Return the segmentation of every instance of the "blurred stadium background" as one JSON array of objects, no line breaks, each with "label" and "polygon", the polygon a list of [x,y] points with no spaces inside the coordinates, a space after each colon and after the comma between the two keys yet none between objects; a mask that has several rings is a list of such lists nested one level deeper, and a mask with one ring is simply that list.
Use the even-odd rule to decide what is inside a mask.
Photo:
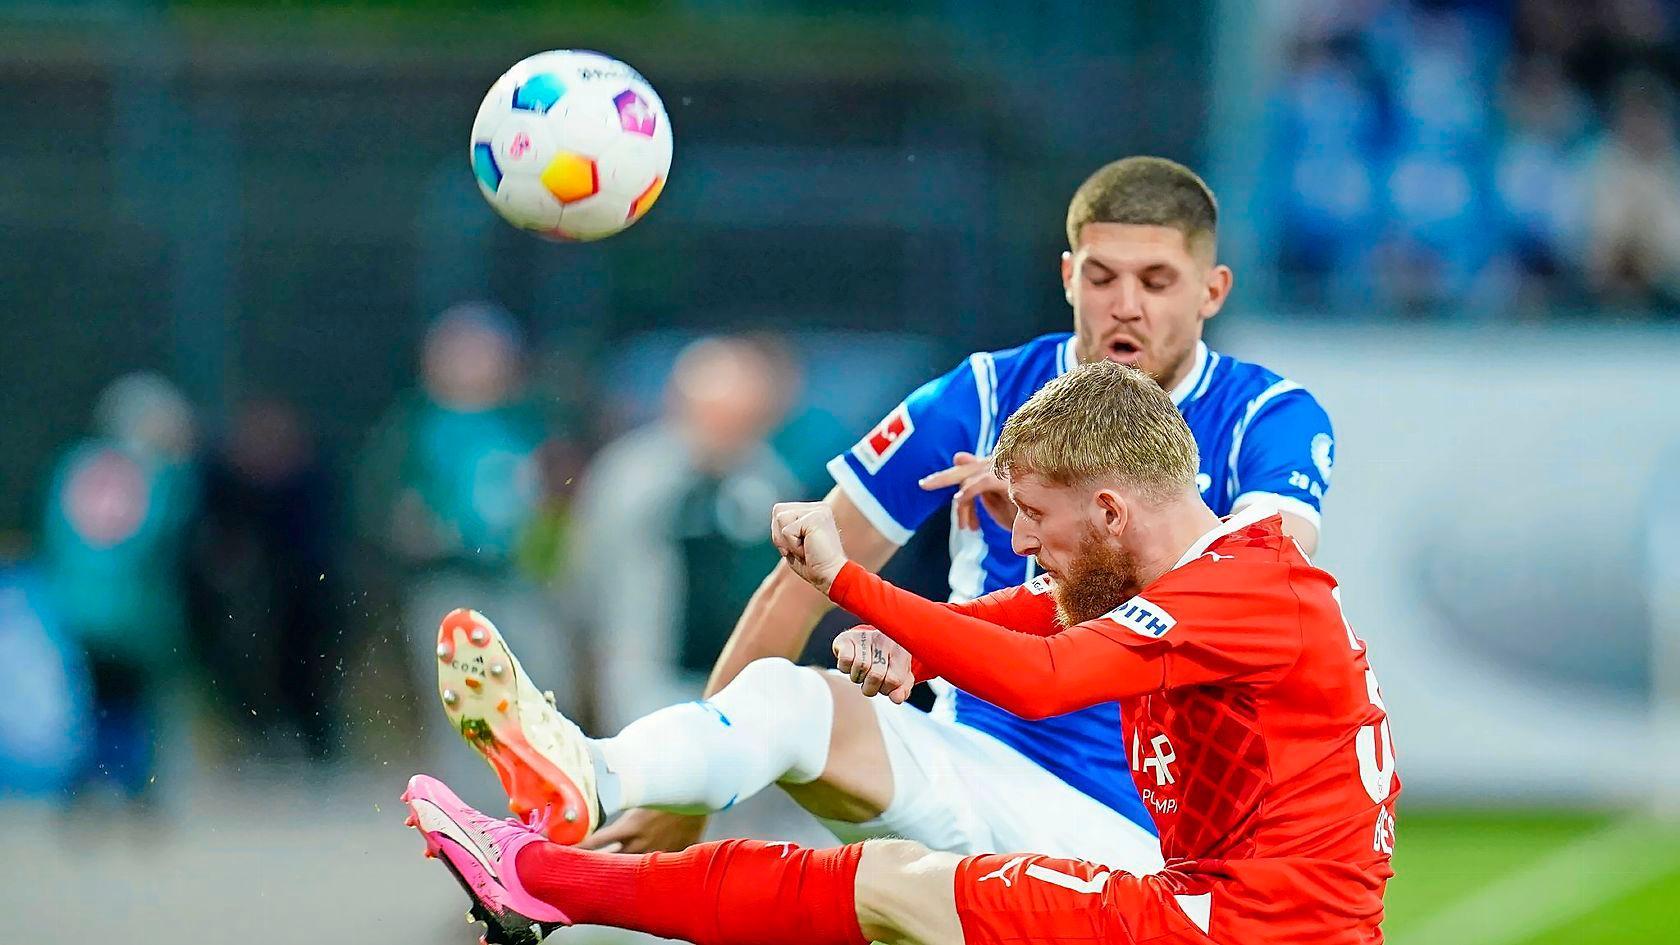
[{"label": "blurred stadium background", "polygon": [[[597,731],[689,694],[773,553],[758,543],[768,497],[825,491],[823,465],[912,386],[972,349],[1006,346],[1069,323],[1054,273],[1067,197],[1091,169],[1123,153],[1162,153],[1201,169],[1223,199],[1222,251],[1239,285],[1211,340],[1313,388],[1337,422],[1339,462],[1321,547],[1385,681],[1406,785],[1387,932],[1399,944],[1674,942],[1680,893],[1680,461],[1680,6],[1668,0],[1043,0],[1023,2],[748,0],[0,1],[0,644],[7,680],[0,703],[0,941],[468,942],[457,892],[402,827],[394,796],[419,766],[491,785],[489,772],[443,732],[418,653],[445,608],[470,603],[504,623],[547,627],[559,696]],[[518,57],[556,47],[598,48],[631,61],[662,92],[677,133],[672,180],[646,222],[600,245],[548,246],[502,225],[475,193],[465,139],[479,96]],[[817,840],[786,801],[771,796],[718,820],[717,829]],[[945,565],[941,535],[923,536],[893,564],[896,579],[937,594]]]}]

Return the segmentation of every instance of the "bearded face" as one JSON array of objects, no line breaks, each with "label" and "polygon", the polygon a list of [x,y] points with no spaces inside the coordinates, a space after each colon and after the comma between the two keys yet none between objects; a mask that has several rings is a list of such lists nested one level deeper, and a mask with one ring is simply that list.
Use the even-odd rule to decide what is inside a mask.
[{"label": "bearded face", "polygon": [[1061,622],[1068,627],[1102,616],[1142,590],[1137,561],[1131,553],[1107,542],[1095,527],[1090,527],[1080,542],[1078,553],[1058,577],[1051,590]]}]

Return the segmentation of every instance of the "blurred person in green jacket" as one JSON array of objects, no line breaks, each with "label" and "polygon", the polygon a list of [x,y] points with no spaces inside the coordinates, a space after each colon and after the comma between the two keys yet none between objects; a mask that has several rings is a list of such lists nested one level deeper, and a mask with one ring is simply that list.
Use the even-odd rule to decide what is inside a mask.
[{"label": "blurred person in green jacket", "polygon": [[420,388],[390,409],[373,434],[360,464],[357,503],[362,532],[402,570],[404,649],[417,696],[426,763],[457,774],[473,795],[492,799],[498,789],[489,769],[464,746],[436,708],[435,642],[440,619],[459,606],[480,610],[518,639],[522,658],[534,673],[556,688],[560,705],[575,708],[577,658],[546,587],[553,574],[559,511],[552,500],[558,488],[545,468],[556,446],[548,416],[528,391],[524,337],[513,317],[499,306],[467,302],[446,310],[428,330],[422,343]]},{"label": "blurred person in green jacket", "polygon": [[94,739],[85,769],[72,788],[79,791],[108,778],[132,801],[150,800],[164,710],[163,684],[185,660],[184,540],[198,500],[193,460],[195,425],[191,406],[171,384],[155,374],[139,373],[120,377],[102,392],[95,409],[95,435],[72,445],[61,459],[50,482],[45,519],[42,570],[52,601],[69,635],[84,647],[91,677],[95,716]]}]

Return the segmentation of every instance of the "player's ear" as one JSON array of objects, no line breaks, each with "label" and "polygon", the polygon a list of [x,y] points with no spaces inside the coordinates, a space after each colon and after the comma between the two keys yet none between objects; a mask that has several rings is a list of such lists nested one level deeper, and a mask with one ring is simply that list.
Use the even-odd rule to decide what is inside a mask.
[{"label": "player's ear", "polygon": [[1214,317],[1218,313],[1229,296],[1234,283],[1234,274],[1229,266],[1220,264],[1214,266],[1208,271],[1206,287],[1206,297],[1199,311],[1200,317],[1204,320]]},{"label": "player's ear", "polygon": [[1118,538],[1125,530],[1130,520],[1130,509],[1126,498],[1114,489],[1102,489],[1097,492],[1094,498],[1096,506],[1097,525],[1098,529],[1112,537]]},{"label": "player's ear", "polygon": [[1071,252],[1063,251],[1060,257],[1060,268],[1062,281],[1064,288],[1064,296],[1069,303],[1073,303],[1073,289],[1072,285],[1073,269],[1073,258]]}]

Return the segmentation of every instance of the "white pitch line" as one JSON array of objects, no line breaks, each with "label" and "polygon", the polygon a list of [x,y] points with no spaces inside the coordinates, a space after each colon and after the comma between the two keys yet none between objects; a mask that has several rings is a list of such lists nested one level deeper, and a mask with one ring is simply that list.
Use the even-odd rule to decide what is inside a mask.
[{"label": "white pitch line", "polygon": [[1672,827],[1638,817],[1618,822],[1558,848],[1525,867],[1498,876],[1463,899],[1451,902],[1424,921],[1389,939],[1390,945],[1511,945],[1572,920],[1613,899],[1649,883],[1666,870],[1680,865],[1680,839]]}]

